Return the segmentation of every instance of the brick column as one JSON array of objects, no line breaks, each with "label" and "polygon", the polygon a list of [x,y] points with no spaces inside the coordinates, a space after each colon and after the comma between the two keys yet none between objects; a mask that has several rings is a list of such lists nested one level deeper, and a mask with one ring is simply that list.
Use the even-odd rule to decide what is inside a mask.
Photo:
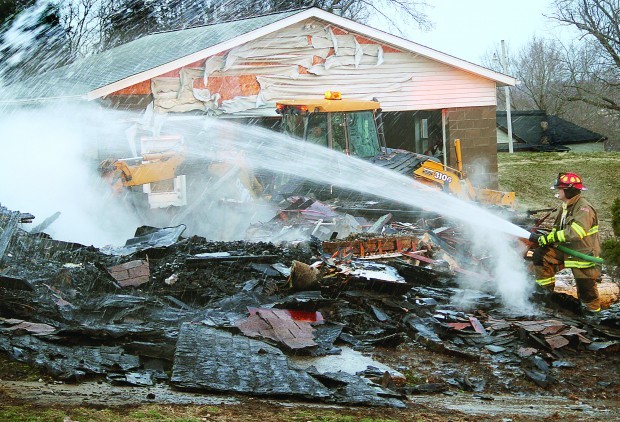
[{"label": "brick column", "polygon": [[491,106],[455,108],[448,109],[447,120],[447,133],[449,166],[456,169],[456,156],[454,148],[454,140],[460,138],[462,154],[463,168],[474,186],[497,189],[498,183],[497,141],[496,128],[496,106]]}]

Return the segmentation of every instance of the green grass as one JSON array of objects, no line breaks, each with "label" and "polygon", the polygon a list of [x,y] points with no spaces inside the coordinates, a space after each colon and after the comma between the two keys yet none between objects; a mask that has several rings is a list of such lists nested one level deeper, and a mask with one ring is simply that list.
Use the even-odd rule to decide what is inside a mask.
[{"label": "green grass", "polygon": [[427,381],[425,378],[418,375],[415,369],[412,368],[407,370],[403,371],[403,375],[405,376],[407,386],[408,385],[416,385],[426,383]]},{"label": "green grass", "polygon": [[6,353],[0,352],[0,379],[7,380],[34,381],[38,381],[39,379],[50,380],[51,378],[43,373],[36,367],[23,363],[12,360]]},{"label": "green grass", "polygon": [[[127,409],[120,408],[106,409],[99,409],[87,407],[76,407],[61,409],[47,408],[27,405],[19,406],[10,405],[6,406],[0,405],[0,420],[15,422],[53,422],[66,420],[77,421],[101,422],[114,421],[148,422],[163,421],[186,422],[198,422],[206,420],[256,420],[250,415],[236,412],[233,408],[222,410],[214,406],[174,406],[148,405]],[[351,422],[355,421],[372,422],[392,422],[396,419],[379,417],[352,415],[346,415],[347,411],[316,409],[307,410],[289,409],[283,409],[277,415],[277,419],[272,418],[276,415],[270,412],[262,415],[263,420],[276,420],[296,422]]]},{"label": "green grass", "polygon": [[0,420],[4,421],[27,422],[53,422],[66,420],[77,421],[94,421],[98,422],[117,421],[147,422],[162,421],[189,422],[201,422],[207,414],[217,414],[217,412],[206,412],[202,406],[170,406],[148,405],[127,409],[118,407],[107,409],[103,409],[88,407],[74,407],[62,409],[25,405],[20,406],[0,406]]}]

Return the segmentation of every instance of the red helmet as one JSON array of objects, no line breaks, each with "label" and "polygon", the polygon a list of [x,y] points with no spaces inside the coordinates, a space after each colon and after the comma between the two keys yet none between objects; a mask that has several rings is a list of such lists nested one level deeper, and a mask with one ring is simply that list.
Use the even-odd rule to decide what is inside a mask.
[{"label": "red helmet", "polygon": [[552,189],[558,189],[575,188],[581,191],[587,190],[583,185],[581,177],[575,173],[559,173],[558,177],[554,185],[553,185]]}]

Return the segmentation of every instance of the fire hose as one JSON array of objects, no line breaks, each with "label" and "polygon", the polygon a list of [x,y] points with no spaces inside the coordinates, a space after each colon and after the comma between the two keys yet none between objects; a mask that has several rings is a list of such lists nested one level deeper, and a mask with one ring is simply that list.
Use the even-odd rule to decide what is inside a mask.
[{"label": "fire hose", "polygon": [[592,262],[598,264],[603,264],[604,260],[599,257],[595,257],[576,251],[565,246],[558,244],[553,245],[549,245],[549,246],[561,251],[565,253],[588,262]]},{"label": "fire hose", "polygon": [[594,257],[577,251],[573,250],[561,245],[555,245],[553,247],[561,251],[577,258],[579,258],[585,261],[591,262],[599,264],[603,264],[603,259],[598,257]]}]

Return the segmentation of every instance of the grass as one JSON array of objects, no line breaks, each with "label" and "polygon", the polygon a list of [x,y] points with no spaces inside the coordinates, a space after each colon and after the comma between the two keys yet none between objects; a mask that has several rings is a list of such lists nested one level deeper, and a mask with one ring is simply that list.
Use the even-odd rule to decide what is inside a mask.
[{"label": "grass", "polygon": [[604,237],[611,233],[611,207],[615,198],[620,198],[620,152],[572,153],[520,153],[498,153],[500,189],[506,191],[515,191],[519,207],[526,209],[538,209],[558,206],[559,202],[554,196],[554,191],[550,189],[556,179],[559,172],[575,172],[581,176],[587,189],[583,194],[592,204],[598,212],[601,229]]},{"label": "grass", "polygon": [[392,422],[398,420],[381,416],[362,416],[353,409],[355,414],[347,416],[348,410],[317,410],[282,409],[278,414],[273,411],[258,411],[258,417],[251,412],[240,411],[232,407],[219,408],[212,406],[205,407],[199,406],[180,406],[148,405],[125,409],[121,408],[103,409],[88,407],[54,408],[25,405],[18,406],[12,405],[6,406],[0,405],[0,421],[24,422],[89,421],[99,422],[116,421],[146,422],[163,421],[188,422],[199,422],[208,420],[237,421],[274,420],[297,422],[351,422],[355,421],[372,422]]},{"label": "grass", "polygon": [[425,378],[418,375],[417,374],[417,370],[416,372],[415,368],[411,368],[404,371],[403,370],[403,374],[405,377],[407,386],[408,385],[415,385],[422,384],[428,382]]},{"label": "grass", "polygon": [[116,408],[110,409],[102,409],[87,407],[58,408],[27,406],[0,406],[0,420],[20,422],[25,421],[49,422],[56,421],[111,421],[139,421],[143,422],[160,421],[167,421],[186,422],[193,421],[198,422],[204,420],[207,414],[202,411],[200,406],[169,406],[149,405],[131,409]]}]

